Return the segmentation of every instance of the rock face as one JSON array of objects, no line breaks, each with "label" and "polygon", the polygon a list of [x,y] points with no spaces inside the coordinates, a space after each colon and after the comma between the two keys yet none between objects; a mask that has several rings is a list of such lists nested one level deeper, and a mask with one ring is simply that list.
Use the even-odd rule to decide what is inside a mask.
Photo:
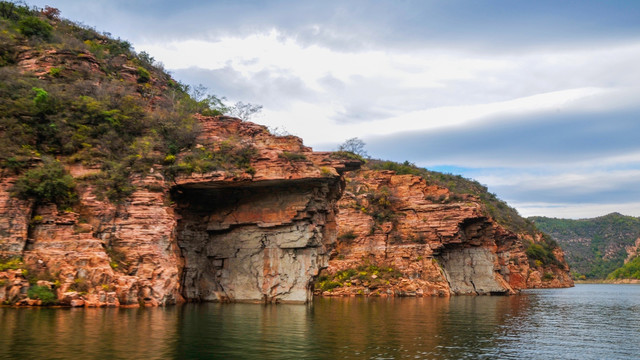
[{"label": "rock face", "polygon": [[[343,190],[342,171],[359,167],[359,161],[333,159],[330,153],[314,153],[295,137],[274,137],[262,126],[226,117],[198,117],[203,129],[198,141],[201,148],[216,148],[220,143],[251,144],[258,154],[251,159],[251,171],[223,170],[201,174],[180,175],[171,180],[163,175],[160,167],[153,167],[148,174],[132,179],[137,190],[121,204],[115,205],[97,198],[90,181],[78,187],[80,203],[70,212],[59,211],[54,205],[39,205],[10,196],[11,187],[17,177],[4,173],[0,185],[0,258],[22,257],[25,274],[5,291],[9,281],[2,281],[0,302],[26,298],[27,278],[49,279],[60,284],[50,286],[60,299],[67,299],[77,306],[162,305],[185,301],[281,301],[304,302],[310,300],[312,279],[327,262],[336,237],[335,204]],[[75,164],[69,167],[70,174],[78,178],[90,176],[92,170]],[[74,291],[82,295],[71,298],[66,294]]]},{"label": "rock face", "polygon": [[339,233],[336,251],[327,269],[320,278],[318,294],[330,295],[424,296],[433,295],[447,296],[453,294],[512,294],[521,289],[543,287],[567,287],[573,285],[560,248],[553,250],[558,264],[543,264],[530,261],[525,252],[527,242],[540,243],[543,234],[530,235],[516,234],[499,225],[487,215],[480,200],[472,195],[454,195],[448,189],[429,184],[422,178],[412,175],[397,175],[391,171],[362,170],[348,174],[346,191],[339,203],[338,227]]}]

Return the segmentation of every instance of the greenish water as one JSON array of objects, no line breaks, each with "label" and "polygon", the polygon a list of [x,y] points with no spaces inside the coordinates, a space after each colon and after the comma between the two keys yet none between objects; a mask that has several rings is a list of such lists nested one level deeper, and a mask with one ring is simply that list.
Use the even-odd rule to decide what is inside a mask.
[{"label": "greenish water", "polygon": [[510,297],[481,297],[366,299],[359,298],[337,299],[318,299],[311,305],[201,304],[149,309],[50,309],[0,308],[0,358],[15,359],[640,359],[640,285],[585,284],[569,289],[537,290]]}]

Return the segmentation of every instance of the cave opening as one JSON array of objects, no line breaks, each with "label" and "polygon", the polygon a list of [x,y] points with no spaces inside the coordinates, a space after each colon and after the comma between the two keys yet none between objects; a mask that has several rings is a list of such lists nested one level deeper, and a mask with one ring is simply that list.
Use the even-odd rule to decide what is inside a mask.
[{"label": "cave opening", "polygon": [[496,245],[492,228],[484,217],[479,217],[464,220],[459,226],[460,230],[457,239],[446,244],[435,257],[438,261],[450,286],[451,292],[457,295],[503,295],[509,293],[510,288],[497,273],[499,268],[495,249]]},{"label": "cave opening", "polygon": [[184,262],[181,281],[182,296],[188,301],[241,302],[307,302],[312,298],[311,285],[313,278],[328,260],[326,243],[328,239],[335,238],[335,222],[330,201],[332,190],[327,182],[303,181],[294,183],[290,182],[266,182],[232,186],[177,186],[172,189],[172,197],[178,213],[177,241]]}]

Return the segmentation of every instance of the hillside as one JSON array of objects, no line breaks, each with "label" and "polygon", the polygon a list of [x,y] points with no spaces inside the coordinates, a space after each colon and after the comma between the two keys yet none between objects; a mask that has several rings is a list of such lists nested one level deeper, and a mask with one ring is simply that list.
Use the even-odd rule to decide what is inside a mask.
[{"label": "hillside", "polygon": [[[120,201],[135,190],[125,180],[133,174],[148,171],[152,164],[162,164],[167,175],[226,167],[244,168],[249,151],[230,148],[231,161],[218,154],[207,157],[193,149],[200,124],[191,116],[196,113],[219,116],[225,108],[217,97],[200,94],[189,86],[175,81],[146,53],[136,53],[128,42],[60,18],[56,9],[48,8],[42,11],[3,1],[0,5],[0,95],[0,148],[0,166],[17,174],[25,174],[25,181],[20,181],[16,191],[23,199],[33,196],[68,207],[76,197],[68,180],[56,181],[52,176],[65,177],[55,159],[71,164],[79,164],[99,170],[89,180],[98,184],[99,194],[114,202]],[[48,187],[33,188],[34,179],[49,179]],[[35,162],[42,162],[42,169],[25,173]],[[81,186],[89,179],[76,179],[77,185]]]},{"label": "hillside", "polygon": [[618,213],[612,213],[601,217],[577,220],[540,217],[534,217],[530,218],[539,228],[552,236],[564,249],[568,262],[575,277],[579,278],[583,277],[589,279],[603,279],[637,254],[640,236],[640,218],[625,216]]}]

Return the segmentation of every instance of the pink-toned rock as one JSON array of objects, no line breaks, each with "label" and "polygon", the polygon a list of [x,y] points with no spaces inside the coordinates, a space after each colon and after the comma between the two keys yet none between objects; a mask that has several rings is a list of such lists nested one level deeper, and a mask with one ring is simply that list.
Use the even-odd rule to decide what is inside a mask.
[{"label": "pink-toned rock", "polygon": [[[21,256],[32,275],[50,278],[54,273],[59,283],[58,296],[65,304],[77,299],[63,295],[70,290],[85,293],[85,306],[102,306],[135,305],[156,306],[189,301],[233,301],[302,302],[310,300],[310,283],[326,263],[336,235],[335,204],[342,192],[342,172],[359,166],[359,161],[334,159],[330,153],[313,153],[299,138],[291,136],[281,137],[271,135],[265,127],[233,118],[196,116],[203,129],[197,141],[199,148],[218,152],[222,145],[234,147],[252,146],[256,153],[247,169],[229,168],[202,174],[180,175],[167,180],[160,165],[154,165],[146,176],[134,176],[129,180],[137,187],[128,199],[117,205],[98,198],[95,187],[89,182],[78,188],[79,204],[70,212],[61,211],[51,204],[37,205],[31,201],[19,200],[9,195],[17,176],[6,172],[0,178],[0,256]],[[30,52],[19,59],[20,67],[44,74],[64,53],[46,53]],[[74,177],[88,176],[100,169],[74,164],[67,169]],[[14,302],[23,297],[21,287],[6,289],[4,296]],[[94,58],[84,57],[76,65],[82,70],[93,71]]]},{"label": "pink-toned rock", "polygon": [[72,307],[84,307],[85,305],[85,301],[81,299],[72,299],[69,304]]},{"label": "pink-toned rock", "polygon": [[[543,240],[540,233],[534,239],[530,235],[513,233],[496,223],[486,212],[480,199],[472,195],[453,195],[448,189],[429,184],[421,177],[410,175],[397,175],[391,171],[362,170],[347,174],[345,194],[338,203],[340,210],[337,219],[339,233],[338,242],[325,273],[330,277],[349,269],[362,269],[365,281],[342,282],[342,286],[318,293],[324,296],[351,295],[379,296],[383,294],[399,296],[447,296],[451,294],[512,294],[523,288],[544,287],[565,287],[573,285],[561,249],[554,250],[555,256],[563,266],[548,266],[539,269],[530,267],[523,240],[537,242]],[[379,274],[371,274],[371,265],[377,266]],[[554,275],[544,277],[540,276],[540,271]],[[385,272],[385,268],[394,270]]]}]

